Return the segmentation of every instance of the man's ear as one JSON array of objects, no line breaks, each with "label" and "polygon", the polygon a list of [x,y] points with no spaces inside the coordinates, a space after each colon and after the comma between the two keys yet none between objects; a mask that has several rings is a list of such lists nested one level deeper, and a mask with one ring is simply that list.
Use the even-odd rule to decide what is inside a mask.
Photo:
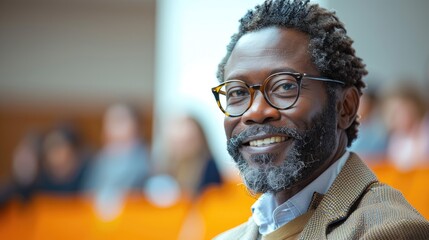
[{"label": "man's ear", "polygon": [[359,107],[360,99],[360,95],[356,87],[351,87],[344,89],[339,95],[339,106],[338,117],[338,127],[341,129],[345,129],[349,128],[357,116],[357,112]]}]

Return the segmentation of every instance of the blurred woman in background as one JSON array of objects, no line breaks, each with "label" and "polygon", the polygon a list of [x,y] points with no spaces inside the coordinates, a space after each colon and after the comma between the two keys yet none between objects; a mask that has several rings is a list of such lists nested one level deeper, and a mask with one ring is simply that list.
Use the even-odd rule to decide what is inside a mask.
[{"label": "blurred woman in background", "polygon": [[168,161],[168,172],[176,179],[183,194],[192,198],[197,196],[207,187],[213,184],[217,185],[222,183],[221,175],[210,150],[208,144],[203,128],[196,118],[186,115],[175,117],[168,125],[166,131],[167,135],[165,148]]},{"label": "blurred woman in background", "polygon": [[387,94],[383,102],[383,113],[385,122],[389,130],[389,139],[387,151],[387,159],[400,169],[405,171],[429,163],[429,131],[428,127],[425,123],[425,117],[427,108],[423,99],[418,90],[413,86],[406,84],[399,87]]},{"label": "blurred woman in background", "polygon": [[14,150],[12,164],[12,183],[9,190],[10,197],[15,193],[20,199],[24,201],[28,201],[36,191],[36,186],[40,173],[41,156],[42,135],[37,132],[29,132],[22,138]]},{"label": "blurred woman in background", "polygon": [[85,179],[85,189],[95,197],[95,206],[98,212],[103,218],[112,219],[118,215],[122,207],[125,196],[131,191],[142,191],[143,187],[143,182],[151,170],[150,163],[146,146],[140,137],[139,126],[139,117],[137,111],[129,105],[123,104],[114,104],[109,107],[105,113],[103,120],[103,135],[104,145],[92,163]]}]

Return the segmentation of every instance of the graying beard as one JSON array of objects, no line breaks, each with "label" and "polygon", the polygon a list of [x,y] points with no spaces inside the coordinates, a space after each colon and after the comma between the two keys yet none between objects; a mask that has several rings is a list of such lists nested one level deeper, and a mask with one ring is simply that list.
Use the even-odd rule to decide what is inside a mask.
[{"label": "graying beard", "polygon": [[282,165],[276,167],[273,163],[277,156],[271,153],[252,155],[251,160],[259,165],[254,167],[249,165],[240,153],[239,148],[247,137],[252,136],[258,133],[273,134],[285,134],[300,142],[302,146],[307,145],[307,140],[304,138],[305,134],[297,132],[297,130],[285,127],[277,128],[267,125],[262,126],[252,126],[229,140],[227,144],[227,150],[235,161],[242,177],[247,188],[255,193],[272,192],[277,192],[289,188],[301,178],[303,169],[307,168],[314,162],[306,163],[301,160],[301,152],[295,148],[292,148],[290,153],[286,160],[282,162]]},{"label": "graying beard", "polygon": [[304,161],[297,160],[296,151],[288,159],[282,162],[282,165],[276,167],[273,163],[276,156],[272,154],[261,154],[252,156],[252,161],[259,164],[255,167],[248,165],[241,155],[237,161],[237,165],[243,178],[244,182],[248,189],[256,193],[263,192],[277,192],[291,187],[296,181],[300,179],[303,169],[306,167]]}]

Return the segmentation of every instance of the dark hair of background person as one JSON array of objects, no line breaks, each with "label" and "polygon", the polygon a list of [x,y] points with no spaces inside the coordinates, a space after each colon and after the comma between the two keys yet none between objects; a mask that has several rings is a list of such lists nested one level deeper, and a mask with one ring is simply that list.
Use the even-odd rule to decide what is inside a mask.
[{"label": "dark hair of background person", "polygon": [[198,131],[201,136],[202,143],[203,149],[206,153],[209,158],[206,165],[204,166],[203,173],[197,188],[198,193],[201,194],[204,190],[206,188],[211,185],[220,185],[222,182],[222,178],[218,168],[214,160],[213,155],[210,149],[208,142],[207,137],[203,128],[200,122],[195,117],[191,116],[190,115],[187,119],[192,122],[193,122]]},{"label": "dark hair of background person", "polygon": [[38,191],[46,192],[65,193],[79,193],[82,189],[82,181],[90,155],[86,148],[85,148],[78,129],[72,124],[64,121],[48,131],[43,140],[43,145],[41,167],[38,183]]},{"label": "dark hair of background person", "polygon": [[[329,78],[339,80],[345,83],[345,87],[355,86],[361,95],[365,84],[361,78],[367,74],[367,72],[361,58],[355,56],[355,51],[352,46],[353,40],[348,36],[343,23],[335,16],[335,13],[319,7],[318,5],[308,5],[308,0],[304,1],[296,0],[292,2],[288,0],[282,0],[274,1],[268,0],[249,11],[240,21],[239,31],[231,37],[231,41],[228,45],[226,55],[218,66],[217,77],[220,82],[224,82],[224,68],[236,44],[241,37],[247,33],[270,27],[280,27],[297,29],[309,35],[309,52],[313,62],[322,75]],[[351,125],[346,131],[349,147],[357,135],[359,122],[356,118]],[[329,93],[334,93],[333,88],[338,85],[327,84]]]},{"label": "dark hair of background person", "polygon": [[208,187],[212,185],[218,185],[222,183],[222,177],[209,146],[206,133],[203,128],[201,121],[196,116],[191,113],[178,114],[169,120],[171,121],[166,127],[165,132],[167,141],[166,157],[169,163],[166,169],[176,180],[183,194],[192,198],[197,197]]}]

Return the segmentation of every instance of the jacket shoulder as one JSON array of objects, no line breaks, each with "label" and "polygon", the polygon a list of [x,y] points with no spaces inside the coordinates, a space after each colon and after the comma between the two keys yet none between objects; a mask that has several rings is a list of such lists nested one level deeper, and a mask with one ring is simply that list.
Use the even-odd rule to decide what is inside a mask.
[{"label": "jacket shoulder", "polygon": [[397,220],[399,216],[401,218],[420,219],[425,220],[425,218],[416,210],[412,207],[404,197],[401,192],[383,183],[376,182],[369,188],[367,192],[363,195],[362,199],[358,205],[356,209],[365,212],[381,211],[382,214],[380,216],[386,219],[392,218]]},{"label": "jacket shoulder", "polygon": [[410,205],[399,191],[385,184],[377,182],[371,186],[368,190],[362,197],[360,201],[343,223],[338,225],[336,229],[332,231],[330,235],[334,236],[338,233],[348,233],[353,232],[362,238],[367,239],[429,239],[429,222]]}]

